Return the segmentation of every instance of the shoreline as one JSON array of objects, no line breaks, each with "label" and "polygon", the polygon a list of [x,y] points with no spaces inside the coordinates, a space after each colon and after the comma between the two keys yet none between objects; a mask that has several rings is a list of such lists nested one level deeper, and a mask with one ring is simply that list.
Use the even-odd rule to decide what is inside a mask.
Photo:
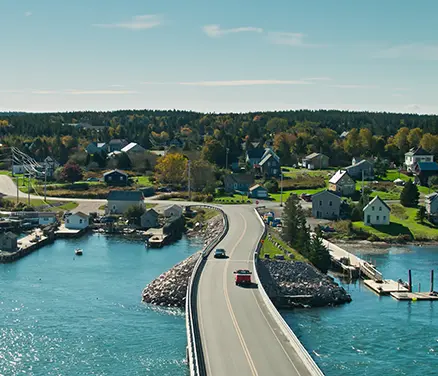
[{"label": "shoreline", "polygon": [[331,242],[341,247],[354,254],[364,253],[367,254],[384,254],[389,253],[391,248],[403,249],[407,249],[410,247],[425,247],[425,248],[438,246],[438,241],[422,242],[391,243],[381,241],[373,242],[366,240],[356,240],[358,241],[349,240],[327,239]]}]

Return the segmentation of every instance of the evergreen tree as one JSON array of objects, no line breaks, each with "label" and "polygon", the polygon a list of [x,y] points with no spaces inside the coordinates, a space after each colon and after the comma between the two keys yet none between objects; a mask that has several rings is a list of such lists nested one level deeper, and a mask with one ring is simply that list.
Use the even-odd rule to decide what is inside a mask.
[{"label": "evergreen tree", "polygon": [[308,258],[311,263],[321,271],[326,274],[331,264],[330,254],[328,250],[325,246],[322,241],[322,236],[321,229],[317,228],[314,236],[311,240],[311,245],[310,252]]},{"label": "evergreen tree", "polygon": [[415,220],[423,224],[426,217],[426,208],[424,206],[420,206],[416,214]]},{"label": "evergreen tree", "polygon": [[408,207],[417,207],[419,202],[419,192],[417,186],[413,184],[411,180],[409,180],[405,185],[400,195],[400,201],[403,206]]}]

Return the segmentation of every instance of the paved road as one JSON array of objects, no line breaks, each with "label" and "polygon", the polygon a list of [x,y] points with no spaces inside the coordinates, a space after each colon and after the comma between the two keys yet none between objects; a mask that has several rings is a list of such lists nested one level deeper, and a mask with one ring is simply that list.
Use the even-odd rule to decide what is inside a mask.
[{"label": "paved road", "polygon": [[257,288],[245,288],[235,286],[233,271],[239,268],[246,268],[252,270],[252,255],[262,231],[262,226],[251,206],[226,206],[225,210],[229,218],[230,226],[228,234],[217,247],[226,249],[229,259],[214,259],[211,254],[200,277],[197,303],[199,322],[207,372],[209,376],[235,375],[244,376],[250,375],[255,376],[310,375],[300,357],[287,341],[280,328],[273,319],[264,304]]}]

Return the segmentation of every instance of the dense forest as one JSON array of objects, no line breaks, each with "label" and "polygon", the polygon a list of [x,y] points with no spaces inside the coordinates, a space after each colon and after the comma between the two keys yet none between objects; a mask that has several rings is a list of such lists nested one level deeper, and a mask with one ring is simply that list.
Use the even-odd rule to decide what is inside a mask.
[{"label": "dense forest", "polygon": [[[0,116],[0,137],[3,145],[18,147],[40,159],[50,154],[65,162],[69,155],[82,149],[91,141],[108,141],[113,138],[123,138],[138,143],[147,149],[162,149],[168,147],[176,140],[183,150],[199,150],[204,159],[221,166],[225,165],[225,149],[229,150],[229,162],[242,157],[242,148],[250,148],[253,142],[271,141],[274,148],[282,159],[283,164],[293,164],[296,159],[310,152],[323,152],[329,155],[334,165],[342,165],[349,162],[352,156],[378,156],[399,164],[405,152],[411,147],[423,146],[434,154],[438,154],[438,117],[433,115],[357,112],[327,110],[311,111],[307,110],[234,114],[207,114],[185,111],[123,110],[108,112],[28,113],[7,113]],[[28,149],[29,143],[33,143],[33,150]]]}]

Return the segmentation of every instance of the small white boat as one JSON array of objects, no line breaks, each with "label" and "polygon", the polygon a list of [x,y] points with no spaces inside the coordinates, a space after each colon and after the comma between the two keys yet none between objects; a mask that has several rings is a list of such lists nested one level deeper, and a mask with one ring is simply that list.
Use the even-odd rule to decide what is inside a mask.
[{"label": "small white boat", "polygon": [[75,252],[75,254],[79,256],[79,255],[83,255],[83,250],[81,249],[76,249]]}]

